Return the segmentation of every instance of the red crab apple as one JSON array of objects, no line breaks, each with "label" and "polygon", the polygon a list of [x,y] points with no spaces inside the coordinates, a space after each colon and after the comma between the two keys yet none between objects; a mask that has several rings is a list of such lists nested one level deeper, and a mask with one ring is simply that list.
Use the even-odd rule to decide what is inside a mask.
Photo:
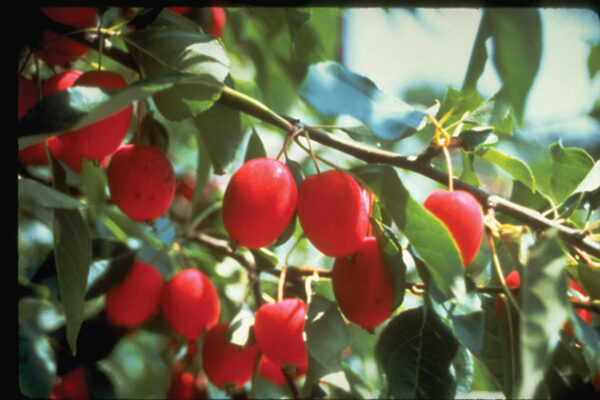
[{"label": "red crab apple", "polygon": [[265,303],[256,311],[254,330],[257,344],[259,349],[263,354],[280,367],[286,367],[291,366],[297,368],[304,366],[307,362],[307,354],[303,336],[304,324],[307,306],[301,299],[289,298],[275,303]]},{"label": "red crab apple", "polygon": [[84,54],[88,51],[88,47],[66,36],[60,35],[48,30],[44,30],[42,40],[39,47],[34,53],[48,64],[66,67],[73,63],[76,59]]},{"label": "red crab apple", "polygon": [[350,255],[359,247],[369,228],[369,216],[370,202],[358,182],[350,174],[336,170],[330,170],[307,177],[299,186],[297,211],[299,220],[304,233],[313,245],[325,255],[333,257],[342,257]]},{"label": "red crab apple", "polygon": [[87,380],[87,373],[84,366],[81,365],[76,367],[61,377],[60,383],[54,385],[50,398],[51,399],[69,399],[86,400],[90,398],[89,386]]},{"label": "red crab apple", "polygon": [[266,246],[274,242],[285,230],[294,215],[297,202],[297,190],[295,182],[291,173],[285,164],[275,159],[267,158],[257,158],[248,161],[241,166],[232,176],[225,191],[223,201],[223,222],[230,237],[241,245],[250,248],[258,248]]},{"label": "red crab apple", "polygon": [[393,290],[388,272],[382,257],[375,237],[371,236],[364,239],[352,257],[339,257],[335,259],[332,274],[332,284],[335,297],[339,304],[341,310],[348,320],[359,325],[372,332],[379,325],[391,316],[393,305]]},{"label": "red crab apple", "polygon": [[174,377],[168,390],[166,399],[172,400],[194,400],[200,398],[200,391],[196,385],[196,380],[195,376],[190,372],[186,371],[178,374]]},{"label": "red crab apple", "polygon": [[[277,385],[282,386],[286,384],[286,380],[279,366],[265,356],[263,354],[259,362],[259,368],[258,373],[272,382]],[[293,373],[291,375],[292,378],[298,378],[306,373],[307,364],[301,366]]]},{"label": "red crab apple", "polygon": [[[61,72],[49,78],[42,82],[42,97],[45,98],[59,91],[70,88],[84,72],[73,69]],[[19,151],[19,160],[25,164],[30,165],[47,165],[48,161],[43,143],[39,143],[25,148]],[[21,101],[21,91],[26,96],[28,108],[24,110],[26,111],[36,103],[31,104],[31,90],[28,83],[22,89],[20,82],[19,91],[19,119],[23,115],[21,111],[22,110]],[[55,158],[61,158],[62,152],[62,146],[55,144],[57,138],[52,137],[46,140]],[[37,86],[35,86],[35,101],[39,100],[39,96],[37,92]]]},{"label": "red crab apple", "polygon": [[176,332],[189,339],[198,339],[208,330],[215,326],[218,322],[220,311],[220,303],[216,289],[208,277],[198,270],[190,268],[179,272],[168,281],[163,292],[161,307],[164,318]]},{"label": "red crab apple", "polygon": [[228,323],[219,323],[206,333],[204,338],[202,350],[202,358],[203,368],[210,382],[220,389],[225,390],[237,389],[241,387],[251,379],[258,354],[258,348],[256,343],[244,348],[228,341],[225,336],[228,327]]},{"label": "red crab apple", "polygon": [[[592,312],[588,310],[582,309],[576,309],[576,314],[584,321],[588,324],[592,324]],[[585,291],[575,280],[569,279],[569,286],[570,288],[584,297],[589,297]],[[563,327],[569,336],[574,337],[574,332],[570,322],[566,321],[563,325]]]},{"label": "red crab apple", "polygon": [[194,8],[192,7],[166,7],[170,10],[175,13],[177,13],[183,15],[187,14],[193,11]]},{"label": "red crab apple", "polygon": [[212,15],[211,32],[215,37],[221,37],[224,28],[226,23],[226,13],[224,7],[210,7],[211,17]]},{"label": "red crab apple", "polygon": [[483,216],[481,206],[475,197],[468,192],[460,190],[449,191],[438,189],[431,193],[426,199],[423,206],[439,219],[446,226],[457,245],[460,252],[464,267],[468,267],[478,252],[483,236]]},{"label": "red crab apple", "polygon": [[156,219],[165,213],[173,200],[175,189],[175,176],[173,166],[168,158],[161,149],[155,146],[126,144],[118,149],[112,156],[107,171],[108,184],[112,200],[128,217],[135,221],[142,222]]},{"label": "red crab apple", "polygon": [[[520,287],[520,273],[516,270],[512,270],[509,274],[505,276],[505,282],[508,288],[512,289],[516,289]],[[498,317],[504,305],[504,300],[499,296],[496,301],[495,313]]]},{"label": "red crab apple", "polygon": [[[114,114],[80,129],[57,136],[56,142],[50,148],[54,152],[54,148],[62,147],[63,159],[72,170],[78,173],[81,171],[81,158],[85,157],[89,160],[102,160],[117,150],[128,132],[132,116],[132,106],[128,106]],[[106,89],[118,89],[126,87],[127,83],[121,75],[113,71],[101,70],[87,71],[76,80],[74,86],[96,87]]]},{"label": "red crab apple", "polygon": [[151,318],[159,308],[163,287],[163,278],[160,272],[152,265],[140,261],[136,261],[129,274],[123,282],[117,287],[113,289],[106,294],[106,310],[108,318],[115,324],[125,326],[135,326],[145,322]]},{"label": "red crab apple", "polygon": [[82,29],[95,26],[96,22],[96,8],[90,7],[42,7],[41,10],[44,14],[54,21]]}]

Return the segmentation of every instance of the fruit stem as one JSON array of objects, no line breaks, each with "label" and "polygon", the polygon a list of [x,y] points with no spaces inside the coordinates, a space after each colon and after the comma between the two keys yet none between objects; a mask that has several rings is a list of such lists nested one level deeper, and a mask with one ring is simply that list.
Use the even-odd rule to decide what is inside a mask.
[{"label": "fruit stem", "polygon": [[453,174],[451,158],[447,147],[444,143],[443,149],[444,155],[446,160],[448,173],[448,189],[451,193],[453,190]]},{"label": "fruit stem", "polygon": [[315,281],[315,282],[319,280],[319,276],[317,271],[314,271],[312,275],[307,278],[305,282],[305,289],[307,300],[307,304],[310,304],[311,299],[312,295],[312,282]]},{"label": "fruit stem", "polygon": [[520,316],[521,311],[519,306],[511,291],[508,287],[504,278],[500,263],[495,246],[493,238],[494,237],[490,234],[489,227],[486,231],[486,238],[492,254],[492,258],[493,264],[502,286],[506,295]]},{"label": "fruit stem", "polygon": [[279,278],[277,294],[277,302],[279,302],[283,300],[283,295],[287,270],[287,266],[285,266],[281,271],[280,277]]},{"label": "fruit stem", "polygon": [[308,143],[309,152],[315,166],[316,171],[319,175],[320,174],[320,170],[313,150],[310,138],[305,130],[302,130],[306,139]]},{"label": "fruit stem", "polygon": [[276,158],[278,161],[284,153],[290,142],[298,135],[304,131],[304,128],[300,128],[291,133],[285,141],[283,145]]}]

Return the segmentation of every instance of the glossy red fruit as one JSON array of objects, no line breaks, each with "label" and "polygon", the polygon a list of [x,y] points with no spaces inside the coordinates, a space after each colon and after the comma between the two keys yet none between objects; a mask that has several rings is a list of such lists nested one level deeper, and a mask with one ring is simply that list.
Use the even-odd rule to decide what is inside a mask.
[{"label": "glossy red fruit", "polygon": [[182,372],[174,377],[169,388],[167,395],[167,399],[171,400],[194,400],[200,398],[200,392],[196,385],[195,376],[190,372]]},{"label": "glossy red fruit", "polygon": [[[280,367],[272,361],[263,355],[259,362],[259,368],[258,373],[272,382],[277,385],[282,386],[286,384],[286,379],[282,372]],[[295,379],[305,374],[307,366],[306,364],[299,367],[295,372],[291,374],[291,377]]]},{"label": "glossy red fruit", "polygon": [[265,303],[256,311],[254,329],[257,344],[261,352],[280,367],[292,366],[297,368],[307,364],[307,356],[303,333],[307,306],[301,299],[289,298],[275,303]]},{"label": "glossy red fruit", "polygon": [[210,382],[220,389],[225,390],[237,389],[244,385],[251,379],[258,354],[258,348],[256,344],[243,348],[229,342],[225,336],[228,327],[228,323],[219,323],[208,332],[204,338],[202,350],[202,356],[203,368]]},{"label": "glossy red fruit", "polygon": [[220,303],[216,289],[210,280],[200,271],[196,269],[186,269],[181,271],[168,281],[164,289],[161,306],[163,316],[174,330],[188,339],[198,339],[208,330],[215,326],[218,322],[220,311]]},{"label": "glossy red fruit", "polygon": [[367,196],[363,195],[363,190],[356,180],[347,173],[336,170],[331,170],[309,176],[299,185],[297,211],[299,220],[304,233],[313,245],[325,255],[333,257],[343,257],[353,254],[360,245],[367,233],[369,226],[369,208]]},{"label": "glossy red fruit", "polygon": [[76,27],[81,29],[91,27],[96,25],[96,8],[90,7],[42,7],[41,10],[44,14],[54,21],[64,24]]},{"label": "glossy red fruit", "polygon": [[[57,136],[56,144],[50,147],[53,152],[61,147],[65,153],[63,157],[65,162],[74,171],[78,173],[81,171],[81,160],[83,156],[89,160],[101,160],[116,151],[124,139],[129,129],[132,116],[132,106],[129,106],[108,117],[80,129]],[[75,82],[74,86],[98,87],[108,89],[117,89],[126,87],[127,83],[120,74],[112,71],[100,70],[94,70],[82,74]]]},{"label": "glossy red fruit", "polygon": [[48,64],[57,65],[64,67],[68,67],[72,63],[79,57],[86,53],[89,49],[88,47],[66,36],[60,35],[48,30],[44,30],[42,40],[39,47],[34,53]]},{"label": "glossy red fruit", "polygon": [[256,158],[246,162],[232,175],[224,194],[222,211],[224,225],[230,237],[241,245],[250,248],[260,248],[271,244],[283,233],[294,215],[297,201],[297,188],[291,172],[283,163],[275,159],[267,158]]},{"label": "glossy red fruit", "polygon": [[123,282],[117,287],[113,289],[106,294],[106,310],[108,318],[117,325],[126,326],[135,326],[143,323],[150,319],[156,312],[159,308],[163,287],[163,278],[159,270],[149,264],[140,261],[136,261],[129,274]]},{"label": "glossy red fruit", "polygon": [[127,144],[123,146],[112,155],[107,171],[107,177],[111,198],[121,211],[134,221],[143,222],[157,219],[167,211],[173,199],[175,190],[175,176],[172,164],[162,150],[155,146]]},{"label": "glossy red fruit", "polygon": [[59,91],[65,90],[72,87],[80,77],[84,74],[83,71],[78,70],[74,69],[70,69],[56,74],[42,82],[42,97],[45,98]]},{"label": "glossy red fruit", "polygon": [[210,28],[212,34],[217,37],[221,37],[224,28],[226,23],[226,10],[222,7],[210,7],[211,17],[212,15],[211,30]]},{"label": "glossy red fruit", "polygon": [[[505,282],[508,288],[512,289],[516,289],[520,287],[520,273],[516,270],[512,270],[509,274],[505,276]],[[496,306],[495,311],[496,315],[499,315],[504,305],[502,298],[498,297],[496,301]]]},{"label": "glossy red fruit", "polygon": [[481,206],[475,197],[468,192],[459,190],[449,191],[438,189],[431,193],[426,199],[424,203],[425,208],[443,222],[451,234],[457,245],[461,255],[464,267],[468,267],[478,252],[483,236],[483,216]]},{"label": "glossy red fruit", "polygon": [[352,257],[339,257],[335,260],[332,273],[332,284],[335,297],[339,304],[342,312],[348,320],[359,325],[372,332],[378,326],[392,315],[393,303],[393,288],[390,282],[390,277],[382,257],[375,237],[371,236],[364,239]]},{"label": "glossy red fruit", "polygon": [[61,377],[60,383],[54,385],[50,398],[53,399],[78,400],[86,400],[90,398],[89,386],[87,380],[87,373],[84,366],[78,366]]}]

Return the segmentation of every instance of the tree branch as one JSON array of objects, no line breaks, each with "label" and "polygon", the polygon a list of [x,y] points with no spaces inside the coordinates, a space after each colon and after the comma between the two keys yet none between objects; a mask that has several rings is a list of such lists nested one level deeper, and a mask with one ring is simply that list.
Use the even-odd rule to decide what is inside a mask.
[{"label": "tree branch", "polygon": [[[415,172],[444,185],[448,185],[447,173],[423,162],[414,156],[405,156],[392,152],[373,148],[340,139],[323,130],[309,127],[297,120],[287,118],[283,121],[273,115],[274,113],[265,106],[255,100],[248,102],[244,96],[229,88],[223,92],[219,102],[226,106],[242,111],[263,121],[278,127],[290,134],[299,129],[305,129],[310,139],[370,164],[384,164]],[[536,211],[512,202],[475,186],[469,184],[455,177],[453,181],[454,188],[467,191],[474,195],[485,208],[492,208],[497,211],[517,219],[530,227],[541,230],[555,229],[564,242],[596,257],[600,257],[600,243],[592,241],[584,231],[572,229],[547,218]]]}]

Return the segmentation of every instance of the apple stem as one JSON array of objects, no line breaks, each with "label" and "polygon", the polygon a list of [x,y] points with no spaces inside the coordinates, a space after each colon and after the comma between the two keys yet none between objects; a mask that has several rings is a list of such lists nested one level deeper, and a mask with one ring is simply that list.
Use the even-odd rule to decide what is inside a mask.
[{"label": "apple stem", "polygon": [[448,149],[446,145],[444,143],[443,149],[444,155],[446,160],[448,173],[448,189],[451,193],[453,190],[453,174],[451,158]]},{"label": "apple stem", "polygon": [[308,134],[305,130],[302,130],[307,141],[308,142],[309,152],[315,166],[316,170],[317,173],[320,174],[320,170],[313,150],[310,138]]},{"label": "apple stem", "polygon": [[279,160],[284,153],[290,142],[298,135],[304,131],[304,129],[303,128],[299,128],[290,134],[284,143],[277,156],[276,159]]},{"label": "apple stem", "polygon": [[283,300],[283,295],[287,270],[287,266],[281,270],[280,278],[279,276],[279,278],[277,294],[277,302],[279,302]]}]

